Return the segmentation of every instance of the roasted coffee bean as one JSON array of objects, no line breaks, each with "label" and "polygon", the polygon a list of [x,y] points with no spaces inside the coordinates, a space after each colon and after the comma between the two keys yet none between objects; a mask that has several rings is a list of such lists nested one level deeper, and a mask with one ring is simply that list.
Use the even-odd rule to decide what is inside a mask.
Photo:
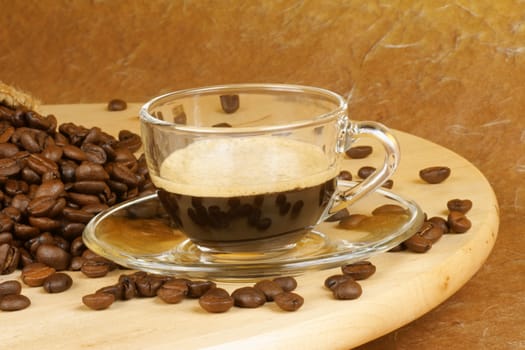
[{"label": "roasted coffee bean", "polygon": [[348,216],[343,218],[339,221],[338,226],[339,228],[348,229],[354,229],[358,227],[362,221],[367,219],[369,217],[363,214],[352,214]]},{"label": "roasted coffee bean", "polygon": [[408,239],[403,242],[403,245],[409,250],[416,253],[424,253],[431,249],[432,245],[432,241],[416,233]]},{"label": "roasted coffee bean", "polygon": [[138,293],[136,289],[135,283],[130,277],[125,275],[121,275],[119,278],[119,282],[118,283],[122,291],[122,300],[129,300],[135,297]]},{"label": "roasted coffee bean", "polygon": [[70,159],[80,162],[81,161],[86,161],[87,159],[86,153],[80,148],[74,145],[69,144],[71,145],[65,145],[63,148],[63,156]]},{"label": "roasted coffee bean", "polygon": [[443,232],[444,233],[448,233],[449,231],[447,220],[441,217],[440,217],[434,216],[436,217],[432,217],[427,220],[435,226],[440,228]]},{"label": "roasted coffee bean", "polygon": [[42,152],[42,156],[55,162],[59,162],[63,155],[63,148],[56,145],[52,144],[47,146],[46,147]]},{"label": "roasted coffee bean", "polygon": [[222,123],[218,123],[211,126],[213,127],[232,127],[232,125],[228,123],[224,122],[220,122]]},{"label": "roasted coffee bean", "polygon": [[335,275],[329,276],[329,277],[325,279],[324,284],[325,287],[329,289],[333,289],[334,288],[339,284],[348,280],[353,280],[353,278],[349,275],[341,274],[337,274]]},{"label": "roasted coffee bean", "polygon": [[30,225],[35,228],[39,229],[41,232],[44,231],[51,231],[61,227],[61,222],[47,217],[29,217],[28,220]]},{"label": "roasted coffee bean", "polygon": [[67,193],[67,197],[69,200],[69,205],[72,209],[74,207],[70,204],[75,204],[81,207],[89,205],[93,205],[100,204],[101,202],[100,196],[73,192],[71,191]]},{"label": "roasted coffee bean", "polygon": [[13,236],[11,232],[1,232],[0,230],[0,245],[5,244],[13,244],[13,240],[14,240]]},{"label": "roasted coffee bean", "polygon": [[124,147],[128,149],[129,151],[134,152],[138,151],[142,145],[142,141],[140,136],[139,135],[128,130],[121,130],[118,135],[119,142],[117,143],[117,147]]},{"label": "roasted coffee bean", "polygon": [[63,217],[67,220],[74,222],[78,222],[86,224],[87,223],[93,218],[93,214],[84,211],[80,209],[73,209],[67,207],[63,209]]},{"label": "roasted coffee bean", "polygon": [[138,186],[138,180],[134,173],[130,170],[123,164],[119,163],[114,163],[110,169],[110,174],[111,178],[115,180],[123,183],[130,187],[134,187]]},{"label": "roasted coffee bean", "polygon": [[289,276],[285,276],[283,277],[277,277],[273,279],[273,281],[279,284],[283,290],[283,291],[288,292],[295,290],[297,286],[297,282],[295,278]]},{"label": "roasted coffee bean", "polygon": [[361,179],[365,179],[375,172],[376,170],[376,168],[371,166],[364,166],[359,169],[357,174]]},{"label": "roasted coffee bean", "polygon": [[66,222],[62,224],[61,233],[65,238],[71,240],[75,239],[81,235],[86,225],[82,223],[68,222]]},{"label": "roasted coffee bean", "polygon": [[91,309],[96,310],[103,310],[108,308],[112,305],[115,300],[115,295],[108,293],[92,293],[94,294],[89,294],[82,297],[82,301],[84,305],[85,305]]},{"label": "roasted coffee bean", "polygon": [[13,226],[14,223],[12,218],[3,212],[0,212],[0,232],[9,232],[12,230]]},{"label": "roasted coffee bean", "polygon": [[64,183],[60,180],[56,179],[57,180],[51,180],[43,182],[40,186],[35,194],[35,198],[41,197],[44,196],[50,196],[54,198],[62,197],[66,194],[65,191]]},{"label": "roasted coffee bean", "polygon": [[280,284],[274,281],[270,280],[262,280],[257,282],[253,287],[261,291],[265,295],[266,299],[266,301],[273,301],[275,296],[280,293],[285,292],[284,291]]},{"label": "roasted coffee bean", "polygon": [[381,185],[381,187],[389,189],[392,189],[394,184],[394,181],[391,179],[390,179],[386,181]]},{"label": "roasted coffee bean", "polygon": [[350,214],[350,213],[347,208],[344,208],[336,212],[327,218],[325,221],[329,222],[333,222],[342,220],[344,218],[349,216]]},{"label": "roasted coffee bean", "polygon": [[5,311],[16,311],[24,309],[30,306],[31,302],[29,298],[23,295],[19,294],[12,294],[4,296],[0,299],[0,310]]},{"label": "roasted coffee bean", "polygon": [[77,237],[71,242],[70,247],[70,254],[73,256],[81,256],[84,251],[85,251],[86,247],[83,241],[82,237]]},{"label": "roasted coffee bean", "polygon": [[465,214],[472,208],[472,201],[467,199],[452,199],[447,202],[447,207],[449,211],[456,211]]},{"label": "roasted coffee bean", "polygon": [[76,181],[105,181],[109,179],[109,174],[107,173],[102,165],[92,162],[87,161],[81,163],[75,170],[75,175]]},{"label": "roasted coffee bean", "polygon": [[0,245],[0,274],[9,274],[13,272],[17,268],[20,258],[20,252],[19,248],[13,245],[8,243],[3,243],[5,244]]},{"label": "roasted coffee bean", "polygon": [[32,153],[38,153],[42,151],[42,150],[39,144],[36,139],[35,134],[30,132],[24,132],[20,135],[20,139],[19,141],[22,147],[26,150]]},{"label": "roasted coffee bean", "polygon": [[80,270],[84,263],[85,263],[86,259],[80,256],[73,256],[70,263],[69,270],[74,271],[80,271]]},{"label": "roasted coffee bean", "polygon": [[419,175],[421,179],[430,184],[437,184],[442,182],[449,177],[451,173],[451,168],[444,166],[435,166],[426,168],[420,170]]},{"label": "roasted coffee bean", "polygon": [[18,194],[25,194],[29,192],[29,187],[27,183],[23,181],[11,179],[9,179],[5,182],[4,187],[4,192],[10,196],[14,196]]},{"label": "roasted coffee bean", "polygon": [[72,278],[68,274],[60,272],[55,272],[57,273],[52,274],[46,278],[43,282],[43,288],[46,292],[51,293],[59,293],[63,292],[67,290],[72,286],[73,282]]},{"label": "roasted coffee bean", "polygon": [[356,159],[360,159],[368,157],[373,151],[373,148],[370,146],[357,146],[349,148],[345,153],[350,158]]},{"label": "roasted coffee bean", "polygon": [[362,293],[362,289],[360,284],[351,279],[338,284],[332,289],[334,298],[340,300],[351,300],[356,299],[360,297]]},{"label": "roasted coffee bean", "polygon": [[[0,143],[0,158],[12,158],[15,154],[19,152],[19,148],[14,144],[5,142],[1,142],[3,143]],[[0,169],[2,168],[0,165]]]},{"label": "roasted coffee bean", "polygon": [[352,176],[351,172],[346,170],[342,170],[338,175],[338,179],[346,181],[350,181],[352,180]]},{"label": "roasted coffee bean", "polygon": [[444,232],[442,227],[434,224],[433,223],[429,221],[425,221],[422,226],[418,231],[417,234],[429,240],[434,244],[435,243],[443,236]]},{"label": "roasted coffee bean", "polygon": [[400,215],[407,214],[407,209],[401,206],[393,204],[385,204],[375,208],[372,212],[373,215],[393,215],[391,214]]},{"label": "roasted coffee bean", "polygon": [[97,290],[96,293],[103,293],[112,294],[115,298],[115,300],[123,300],[123,292],[121,284],[117,283],[118,284],[103,287]]},{"label": "roasted coffee bean", "polygon": [[234,305],[238,307],[245,308],[256,308],[263,305],[266,301],[266,297],[264,293],[260,290],[256,288],[247,286],[245,287],[240,287],[233,291],[231,295],[234,300]]},{"label": "roasted coffee bean", "polygon": [[221,106],[224,112],[229,114],[237,111],[240,105],[240,100],[238,95],[222,95],[221,94],[220,99]]},{"label": "roasted coffee bean", "polygon": [[295,311],[299,309],[304,303],[304,298],[297,293],[289,292],[282,292],[284,293],[277,294],[274,298],[275,303],[283,310],[288,311]]},{"label": "roasted coffee bean", "polygon": [[23,282],[27,285],[31,287],[40,287],[43,283],[46,278],[57,271],[55,269],[42,263],[37,262],[25,266],[22,270],[21,277]]},{"label": "roasted coffee bean", "polygon": [[3,128],[2,129],[0,132],[0,142],[5,143],[7,143],[15,132],[15,128],[11,126]]},{"label": "roasted coffee bean", "polygon": [[171,281],[165,282],[162,286],[157,292],[157,296],[162,300],[167,303],[173,304],[179,302],[185,298],[188,292],[188,284],[186,280],[182,279],[176,279]]},{"label": "roasted coffee bean", "polygon": [[41,244],[38,248],[35,255],[38,262],[43,263],[57,270],[57,271],[66,270],[69,266],[71,258],[70,254],[66,251],[59,247],[55,245],[49,244]]},{"label": "roasted coffee bean", "polygon": [[135,281],[136,288],[138,293],[138,296],[143,297],[153,297],[157,295],[157,291],[160,289],[163,284],[163,281],[157,278],[149,276],[144,277],[139,279]]},{"label": "roasted coffee bean", "polygon": [[30,154],[27,158],[26,162],[27,166],[38,174],[42,175],[46,173],[52,173],[59,174],[59,169],[57,164],[53,161],[45,157],[38,154]]},{"label": "roasted coffee bean", "polygon": [[122,111],[126,109],[127,108],[127,104],[124,100],[116,98],[115,99],[111,99],[108,103],[107,108],[108,111]]},{"label": "roasted coffee bean", "polygon": [[28,214],[35,217],[46,216],[48,215],[55,205],[57,201],[57,199],[51,196],[42,196],[33,199],[28,203],[27,210]]},{"label": "roasted coffee bean", "polygon": [[20,172],[22,180],[28,183],[29,184],[37,184],[41,183],[42,180],[40,175],[33,170],[28,167],[24,167]]},{"label": "roasted coffee bean", "polygon": [[216,287],[216,283],[212,281],[204,280],[202,281],[192,281],[188,282],[188,294],[187,294],[189,298],[198,298],[200,297],[210,289]]},{"label": "roasted coffee bean", "polygon": [[110,271],[110,267],[108,263],[102,261],[90,260],[86,260],[82,265],[80,271],[86,276],[90,278],[98,278],[106,276],[109,272]]},{"label": "roasted coffee bean", "polygon": [[349,264],[346,264],[341,267],[343,274],[350,276],[355,280],[363,280],[368,278],[373,275],[376,271],[376,266],[369,261],[361,261]]},{"label": "roasted coffee bean", "polygon": [[463,233],[467,231],[471,228],[471,221],[466,217],[464,213],[456,211],[451,211],[448,215],[447,222],[451,232],[456,233]]},{"label": "roasted coffee bean", "polygon": [[81,150],[84,152],[86,160],[95,164],[103,164],[107,162],[108,158],[108,156],[106,150],[102,147],[98,145],[90,143],[86,143],[84,142],[81,147]]},{"label": "roasted coffee bean", "polygon": [[0,176],[11,176],[16,174],[20,172],[21,168],[19,164],[16,159],[10,158],[2,158],[4,159],[0,159]]},{"label": "roasted coffee bean", "polygon": [[228,311],[234,304],[234,300],[225,289],[221,288],[214,287],[206,292],[206,293],[199,298],[199,303],[202,308],[207,311],[211,313],[222,313]]},{"label": "roasted coffee bean", "polygon": [[3,296],[7,295],[14,294],[19,294],[21,293],[22,285],[16,280],[10,280],[0,283],[0,300]]}]

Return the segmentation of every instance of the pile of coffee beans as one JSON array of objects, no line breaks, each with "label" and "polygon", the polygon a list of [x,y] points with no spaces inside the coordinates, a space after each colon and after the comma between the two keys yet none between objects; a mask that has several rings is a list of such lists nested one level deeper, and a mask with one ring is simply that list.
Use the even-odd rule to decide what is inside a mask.
[{"label": "pile of coffee beans", "polygon": [[198,299],[199,305],[205,310],[212,313],[224,313],[234,306],[241,308],[256,308],[273,301],[277,306],[286,311],[295,311],[301,307],[304,301],[301,296],[292,291],[298,286],[296,280],[292,277],[281,277],[259,281],[252,286],[241,287],[234,290],[231,294],[223,288],[217,286],[215,282],[208,280],[196,280],[151,274],[141,271],[128,274],[121,274],[116,284],[100,288],[94,293],[86,295],[82,298],[83,303],[92,310],[101,310],[109,308],[116,301],[122,301],[134,298],[149,298],[156,297],[169,304],[176,304],[185,299]]}]

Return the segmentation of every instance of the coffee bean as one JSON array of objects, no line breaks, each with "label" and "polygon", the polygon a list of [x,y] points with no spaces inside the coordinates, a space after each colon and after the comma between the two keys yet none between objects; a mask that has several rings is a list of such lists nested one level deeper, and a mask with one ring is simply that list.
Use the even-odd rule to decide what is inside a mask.
[{"label": "coffee bean", "polygon": [[240,287],[233,291],[231,295],[234,300],[234,305],[238,307],[245,308],[256,308],[262,306],[266,301],[266,297],[264,293],[260,290],[256,288],[247,286],[245,287]]},{"label": "coffee bean", "polygon": [[16,174],[20,172],[21,168],[19,164],[15,159],[11,158],[2,158],[4,159],[0,159],[0,176],[11,176]]},{"label": "coffee bean", "polygon": [[13,272],[17,268],[20,258],[21,254],[19,248],[9,243],[5,243],[0,246],[0,274],[9,274]]},{"label": "coffee bean", "polygon": [[134,152],[138,151],[142,145],[142,140],[140,136],[139,135],[128,130],[121,130],[118,135],[119,142],[117,143],[117,147],[124,147],[128,149],[129,151]]},{"label": "coffee bean", "polygon": [[456,211],[465,214],[472,208],[472,201],[467,199],[452,199],[447,202],[447,207],[449,211]]},{"label": "coffee bean", "polygon": [[86,160],[95,164],[103,164],[107,162],[108,158],[107,151],[102,147],[98,145],[90,143],[86,143],[84,142],[81,147],[80,149],[84,152]]},{"label": "coffee bean", "polygon": [[114,294],[104,293],[92,293],[94,294],[89,294],[82,297],[82,301],[85,305],[91,309],[96,310],[102,310],[106,309],[112,305],[115,300]]},{"label": "coffee bean", "polygon": [[283,310],[288,311],[295,311],[299,309],[304,303],[304,298],[297,293],[289,292],[282,292],[284,293],[277,294],[274,298],[275,303]]},{"label": "coffee bean", "polygon": [[102,165],[93,162],[88,161],[82,162],[79,166],[74,169],[74,173],[76,181],[105,181],[109,179],[109,175],[106,171]]},{"label": "coffee bean", "polygon": [[216,286],[215,282],[209,281],[189,281],[188,284],[188,294],[187,294],[189,298],[199,298],[205,293],[209,290],[216,287]]},{"label": "coffee bean", "polygon": [[72,286],[73,282],[72,278],[68,274],[60,272],[56,272],[47,277],[43,282],[43,288],[46,292],[51,293],[59,293],[63,292],[67,290]]},{"label": "coffee bean", "polygon": [[273,281],[280,285],[283,290],[284,291],[289,292],[295,290],[297,286],[297,282],[295,278],[289,276],[285,276],[283,277],[277,277],[273,279]]},{"label": "coffee bean", "polygon": [[409,250],[416,253],[424,253],[431,249],[432,245],[432,242],[428,239],[416,233],[408,239],[403,242],[403,245]]},{"label": "coffee bean", "polygon": [[448,216],[447,221],[448,225],[450,228],[451,232],[458,233],[463,233],[467,231],[471,228],[471,221],[466,217],[464,213],[456,211],[451,211]]},{"label": "coffee bean", "polygon": [[266,299],[266,301],[273,301],[275,296],[278,294],[282,293],[284,291],[280,284],[274,281],[270,280],[262,280],[257,282],[253,287],[261,291],[265,295]]},{"label": "coffee bean", "polygon": [[360,159],[368,157],[373,151],[373,148],[370,146],[354,146],[356,147],[352,147],[345,152],[348,157],[351,158],[356,159]]},{"label": "coffee bean", "polygon": [[338,284],[332,289],[334,298],[340,300],[351,300],[356,299],[360,297],[362,293],[362,289],[359,283],[351,279]]},{"label": "coffee bean", "polygon": [[171,304],[179,302],[185,298],[188,292],[188,284],[186,280],[182,279],[174,279],[176,280],[169,281],[163,284],[161,288],[157,292],[157,296],[162,300],[167,303]]},{"label": "coffee bean", "polygon": [[342,170],[338,175],[338,179],[346,181],[350,181],[352,180],[352,176],[351,172],[346,170]]},{"label": "coffee bean", "polygon": [[22,285],[16,280],[10,280],[0,283],[0,300],[3,296],[7,295],[14,294],[19,294],[21,293]]},{"label": "coffee bean", "polygon": [[220,122],[222,123],[218,123],[211,126],[213,127],[232,127],[232,125],[228,123],[224,122]]},{"label": "coffee bean", "polygon": [[355,280],[363,280],[368,278],[376,272],[376,267],[371,262],[367,261],[361,261],[349,264],[346,264],[341,267],[343,274],[350,276]]},{"label": "coffee bean", "polygon": [[381,187],[389,189],[392,189],[394,184],[394,181],[391,179],[390,179],[386,181],[381,185]]},{"label": "coffee bean", "polygon": [[436,243],[442,236],[445,233],[442,227],[443,226],[436,225],[429,221],[426,221],[418,231],[417,234],[427,239],[432,242],[432,244]]},{"label": "coffee bean", "polygon": [[23,295],[19,294],[9,294],[11,295],[6,295],[0,298],[0,310],[5,311],[18,311],[26,308],[30,306],[31,302],[29,298]]},{"label": "coffee bean", "polygon": [[41,244],[38,248],[35,255],[38,262],[43,263],[59,271],[67,269],[69,266],[71,257],[69,253],[61,248],[55,245],[49,244]]},{"label": "coffee bean", "polygon": [[375,172],[376,170],[376,168],[371,166],[364,166],[359,169],[357,174],[361,179],[365,179]]},{"label": "coffee bean", "polygon": [[[15,154],[19,152],[19,149],[17,145],[11,143],[3,142],[1,143],[0,144],[0,158],[10,158],[14,156]],[[0,168],[1,170],[1,165]]]},{"label": "coffee bean", "polygon": [[88,260],[86,261],[85,261],[80,270],[85,275],[90,278],[98,278],[106,276],[110,270],[110,265],[105,262],[93,260]]},{"label": "coffee bean", "polygon": [[63,153],[64,157],[77,161],[86,161],[87,159],[86,153],[80,148],[74,145],[65,145],[63,148]]},{"label": "coffee bean", "polygon": [[437,184],[442,182],[449,177],[451,173],[451,168],[444,166],[435,166],[426,168],[420,170],[419,175],[421,179],[430,184]]},{"label": "coffee bean", "polygon": [[52,209],[56,205],[57,199],[51,196],[42,196],[33,199],[28,203],[27,210],[28,214],[35,217],[47,216]]},{"label": "coffee bean", "polygon": [[234,300],[225,289],[221,288],[214,287],[209,290],[199,298],[199,303],[202,308],[207,311],[211,313],[222,313],[228,311],[234,304]]},{"label": "coffee bean", "polygon": [[102,293],[111,294],[114,296],[115,300],[124,300],[123,296],[123,292],[122,285],[118,283],[117,284],[103,287],[97,290],[96,293]]},{"label": "coffee bean", "polygon": [[353,280],[353,278],[349,275],[341,274],[338,274],[330,276],[329,277],[325,279],[324,284],[325,287],[332,290],[334,288],[339,284],[348,280]]},{"label": "coffee bean", "polygon": [[229,114],[234,112],[237,111],[240,105],[240,100],[238,95],[222,95],[221,94],[220,99],[221,106],[224,112]]},{"label": "coffee bean", "polygon": [[27,285],[31,287],[40,287],[43,283],[46,278],[57,271],[55,269],[42,263],[37,262],[25,266],[22,270],[21,277],[23,282]]},{"label": "coffee bean", "polygon": [[448,233],[449,231],[447,220],[441,217],[440,217],[434,216],[436,217],[432,217],[427,220],[435,226],[440,228],[443,232],[444,233]]},{"label": "coffee bean", "polygon": [[107,109],[109,111],[122,111],[126,109],[127,108],[127,104],[124,100],[115,98],[117,99],[112,99],[108,102]]},{"label": "coffee bean", "polygon": [[162,287],[163,281],[157,278],[150,276],[145,276],[145,277],[138,279],[135,283],[138,294],[138,296],[143,297],[153,297],[157,295],[157,291]]}]

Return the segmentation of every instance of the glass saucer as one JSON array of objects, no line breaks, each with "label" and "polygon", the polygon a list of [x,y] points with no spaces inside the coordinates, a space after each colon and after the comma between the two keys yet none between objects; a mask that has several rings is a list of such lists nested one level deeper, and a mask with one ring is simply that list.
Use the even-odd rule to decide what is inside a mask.
[{"label": "glass saucer", "polygon": [[[211,278],[221,280],[254,279],[283,275],[297,275],[310,270],[326,269],[361,260],[389,250],[408,238],[418,230],[425,218],[421,209],[416,203],[390,191],[381,188],[352,205],[349,211],[353,214],[362,214],[368,217],[354,228],[340,228],[337,222],[323,222],[309,232],[291,248],[267,253],[213,253],[202,251],[179,231],[171,226],[169,217],[164,211],[155,194],[124,202],[98,214],[85,228],[83,238],[86,246],[98,254],[128,268],[143,270],[153,273],[174,275],[192,278]],[[373,209],[386,204],[393,204],[405,208],[403,213],[372,215]]]}]

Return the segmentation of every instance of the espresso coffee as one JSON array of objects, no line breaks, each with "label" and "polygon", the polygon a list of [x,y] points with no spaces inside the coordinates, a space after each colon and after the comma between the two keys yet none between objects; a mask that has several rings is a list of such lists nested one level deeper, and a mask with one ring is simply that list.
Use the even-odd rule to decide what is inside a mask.
[{"label": "espresso coffee", "polygon": [[211,138],[193,143],[169,155],[162,164],[158,176],[152,175],[153,182],[159,189],[159,199],[174,221],[186,235],[201,246],[223,250],[243,251],[243,245],[254,240],[261,240],[260,250],[266,250],[265,243],[271,241],[273,247],[277,241],[283,248],[294,242],[317,222],[327,205],[335,189],[338,168],[323,152],[321,147],[287,138],[275,137]]}]

